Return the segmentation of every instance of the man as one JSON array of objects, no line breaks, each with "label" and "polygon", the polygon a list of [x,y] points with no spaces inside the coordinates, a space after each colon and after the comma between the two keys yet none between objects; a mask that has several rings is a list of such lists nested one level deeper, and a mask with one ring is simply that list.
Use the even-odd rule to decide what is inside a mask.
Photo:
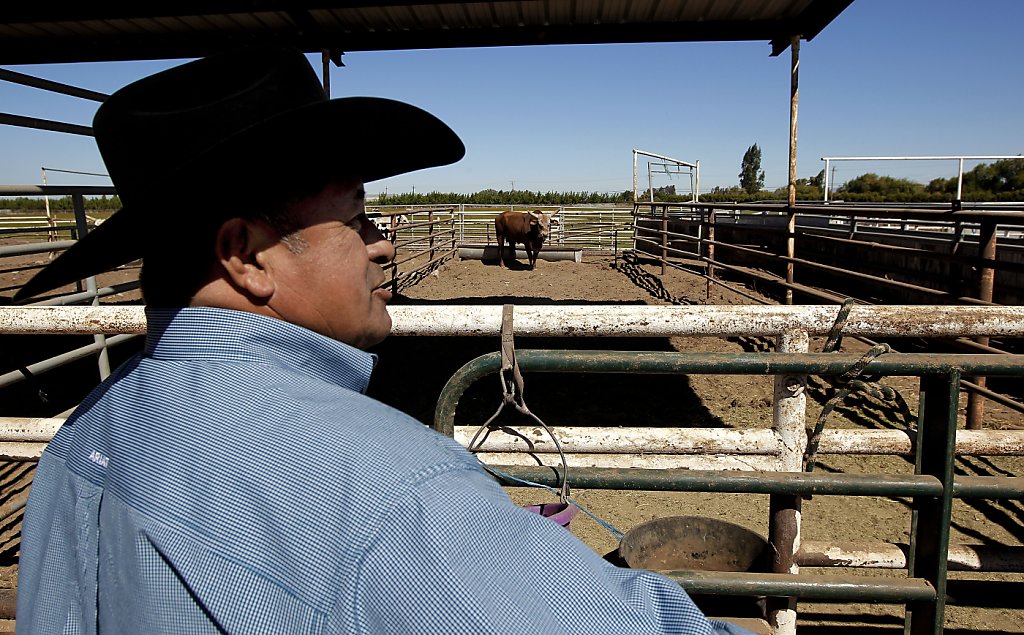
[{"label": "man", "polygon": [[412,106],[379,98],[326,99],[307,60],[297,51],[258,49],[200,59],[136,82],[115,93],[99,108],[94,123],[96,139],[125,207],[26,284],[19,295],[27,297],[140,257],[148,323],[146,347],[91,394],[57,434],[40,461],[23,529],[17,616],[18,633],[584,633],[729,632],[727,626],[710,624],[675,583],[656,574],[614,568],[557,524],[516,506],[462,446],[363,394],[376,359],[362,350],[384,339],[391,327],[382,267],[395,253],[364,213],[364,182],[454,161],[465,153],[461,141],[443,122]]}]

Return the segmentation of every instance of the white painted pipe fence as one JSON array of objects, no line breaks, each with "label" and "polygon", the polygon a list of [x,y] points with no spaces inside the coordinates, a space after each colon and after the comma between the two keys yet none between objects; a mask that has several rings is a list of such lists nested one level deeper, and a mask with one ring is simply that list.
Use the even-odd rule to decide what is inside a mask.
[{"label": "white painted pipe fence", "polygon": [[[806,400],[776,395],[772,429],[629,428],[556,428],[561,443],[577,466],[763,470],[799,470],[805,442]],[[780,338],[779,351],[808,352],[808,337],[828,334],[838,310],[836,306],[577,306],[517,306],[513,315],[516,335],[573,337],[774,336]],[[845,335],[929,337],[1024,336],[1024,307],[914,306],[854,306],[843,329]],[[82,334],[145,333],[146,321],[142,306],[0,307],[0,334]],[[394,336],[489,336],[499,340],[502,310],[501,306],[391,306]],[[825,430],[819,452],[825,454],[909,454],[912,439],[903,431]],[[35,460],[60,423],[59,419],[29,420],[0,417],[0,456],[16,460]],[[537,461],[557,466],[558,458],[545,443],[545,436],[524,430],[526,438],[540,439],[533,450],[511,435],[490,435],[482,459],[507,464]],[[961,454],[1024,455],[1024,431],[963,431],[958,432],[956,451]],[[467,445],[471,429],[456,429],[456,438]]]}]

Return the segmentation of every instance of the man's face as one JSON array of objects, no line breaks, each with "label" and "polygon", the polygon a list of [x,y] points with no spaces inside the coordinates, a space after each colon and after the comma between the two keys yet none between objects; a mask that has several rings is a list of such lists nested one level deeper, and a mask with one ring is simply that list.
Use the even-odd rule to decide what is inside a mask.
[{"label": "man's face", "polygon": [[319,194],[293,202],[289,206],[290,216],[301,229],[287,237],[266,252],[266,266],[273,276],[275,290],[267,306],[286,321],[305,327],[339,341],[364,349],[382,341],[390,331],[392,321],[385,308],[392,295],[389,290],[378,288],[387,279],[381,267],[394,258],[395,249],[364,214],[364,190],[361,180],[350,179],[328,185]]}]

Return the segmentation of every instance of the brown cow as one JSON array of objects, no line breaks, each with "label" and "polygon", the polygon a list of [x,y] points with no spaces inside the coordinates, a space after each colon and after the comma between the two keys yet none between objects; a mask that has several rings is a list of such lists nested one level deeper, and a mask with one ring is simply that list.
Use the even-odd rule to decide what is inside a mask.
[{"label": "brown cow", "polygon": [[504,267],[504,257],[503,252],[506,238],[512,249],[514,259],[516,243],[523,243],[527,253],[530,270],[534,269],[537,255],[549,233],[552,221],[551,215],[537,210],[531,212],[504,212],[495,218],[495,228],[498,246],[498,258],[500,267]]}]

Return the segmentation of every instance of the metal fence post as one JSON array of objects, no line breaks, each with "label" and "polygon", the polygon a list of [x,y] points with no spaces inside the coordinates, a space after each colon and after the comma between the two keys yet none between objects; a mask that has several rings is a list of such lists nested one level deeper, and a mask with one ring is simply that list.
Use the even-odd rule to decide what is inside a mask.
[{"label": "metal fence post", "polygon": [[715,256],[715,208],[711,206],[707,208],[707,233],[706,254],[707,270],[706,293],[706,301],[710,303],[714,281],[714,267],[713,263]]},{"label": "metal fence post", "polygon": [[[662,205],[661,249],[661,275],[665,275],[667,268],[666,260],[668,256],[667,252],[668,246],[668,205]],[[655,205],[652,202],[652,213]]]},{"label": "metal fence post", "polygon": [[434,210],[428,210],[428,221],[429,243],[429,253],[428,260],[433,262],[434,256],[434,229],[433,216]]},{"label": "metal fence post", "polygon": [[959,392],[960,372],[954,369],[945,375],[922,377],[917,440],[915,473],[936,477],[944,485],[941,497],[914,497],[910,554],[908,564],[909,576],[925,579],[936,589],[935,602],[912,602],[907,607],[905,631],[911,635],[938,634],[943,630],[948,550],[952,507],[954,455]]}]

